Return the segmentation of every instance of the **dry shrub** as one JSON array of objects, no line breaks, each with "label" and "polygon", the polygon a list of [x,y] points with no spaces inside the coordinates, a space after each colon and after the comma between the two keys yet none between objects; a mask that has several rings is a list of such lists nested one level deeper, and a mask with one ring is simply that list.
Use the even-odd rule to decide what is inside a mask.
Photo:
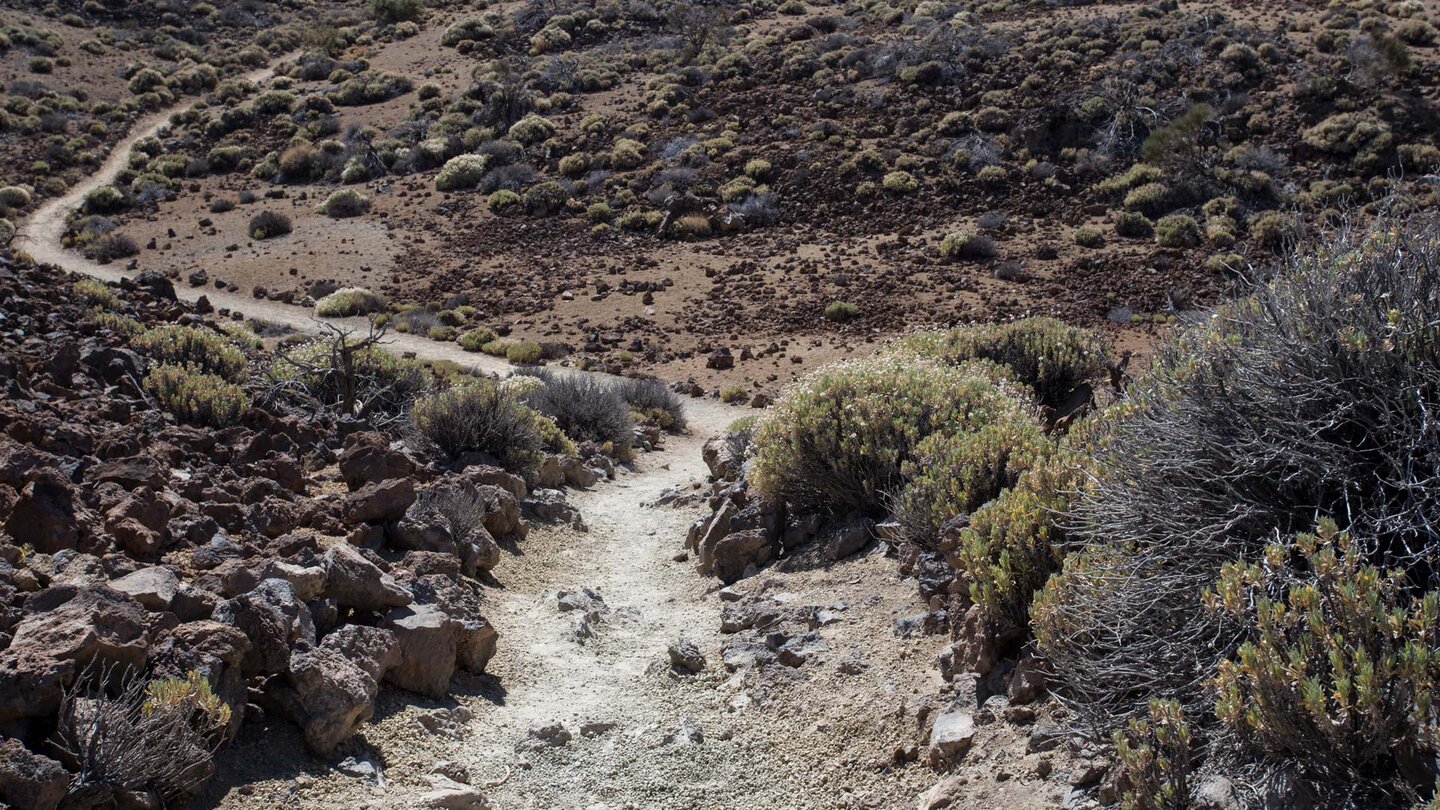
[{"label": "dry shrub", "polygon": [[525,394],[526,404],[553,420],[565,435],[578,442],[592,441],[601,444],[627,445],[631,441],[634,425],[629,406],[616,385],[590,375],[576,374],[557,374],[541,370],[535,370],[527,373],[541,380],[545,384]]},{"label": "dry shrub", "polygon": [[212,755],[224,741],[223,730],[230,722],[230,707],[217,698],[206,679],[194,670],[184,679],[146,680],[130,670],[90,669],[63,696],[54,743],[79,766],[65,806],[93,806],[86,800],[110,801],[115,791],[151,792],[165,803],[196,793],[213,774]]},{"label": "dry shrub", "polygon": [[1085,718],[1104,728],[1141,715],[1153,698],[1175,699],[1202,716],[1214,700],[1210,686],[1219,666],[1244,639],[1242,633],[1203,608],[1202,596],[1229,562],[1256,563],[1273,537],[1307,530],[1319,516],[1336,520],[1356,538],[1351,547],[1367,565],[1402,568],[1415,584],[1433,587],[1439,546],[1433,520],[1440,510],[1440,430],[1432,416],[1440,406],[1440,233],[1434,218],[1383,222],[1370,229],[1345,228],[1291,258],[1274,281],[1170,341],[1115,418],[1099,428],[1094,472],[1070,517],[1080,554],[1071,554],[1034,605],[1035,632],[1067,695]]},{"label": "dry shrub", "polygon": [[483,382],[437,393],[417,400],[411,414],[412,434],[417,445],[436,456],[452,460],[468,453],[481,453],[493,457],[508,469],[530,469],[537,463],[545,446],[537,414],[513,395],[491,383]]},{"label": "dry shrub", "polygon": [[629,406],[637,421],[658,426],[663,429],[676,431],[684,429],[686,424],[682,400],[664,381],[653,378],[627,378],[617,384],[619,394]]}]

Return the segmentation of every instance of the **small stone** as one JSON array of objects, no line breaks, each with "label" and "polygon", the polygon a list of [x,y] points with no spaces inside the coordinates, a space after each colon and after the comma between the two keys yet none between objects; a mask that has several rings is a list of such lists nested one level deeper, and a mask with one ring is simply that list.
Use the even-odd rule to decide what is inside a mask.
[{"label": "small stone", "polygon": [[703,671],[706,666],[706,660],[695,643],[682,637],[668,647],[668,653],[671,664],[676,669],[694,674]]},{"label": "small stone", "polygon": [[932,760],[937,763],[953,763],[964,757],[969,751],[976,733],[976,727],[973,717],[969,713],[953,710],[938,716],[935,720],[929,743],[929,753]]}]

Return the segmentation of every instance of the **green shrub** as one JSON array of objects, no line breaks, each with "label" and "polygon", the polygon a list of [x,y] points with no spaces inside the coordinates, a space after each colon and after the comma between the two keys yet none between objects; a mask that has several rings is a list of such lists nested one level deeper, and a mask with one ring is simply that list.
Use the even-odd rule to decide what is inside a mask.
[{"label": "green shrub", "polygon": [[1036,465],[1050,449],[1041,430],[1038,417],[1018,407],[1011,410],[997,412],[995,422],[974,420],[953,430],[943,430],[925,438],[915,448],[913,460],[901,471],[908,480],[893,511],[906,539],[922,548],[935,549],[939,543],[942,527],[956,516],[969,515],[1014,485],[1022,473]]},{"label": "green shrub", "polygon": [[309,182],[323,175],[325,168],[322,158],[322,153],[311,144],[302,142],[290,145],[279,154],[277,165],[281,179],[290,182]]},{"label": "green shrub", "polygon": [[341,189],[332,193],[318,209],[320,213],[324,214],[332,218],[348,218],[362,215],[370,210],[371,206],[370,198],[353,189]]},{"label": "green shrub", "polygon": [[1173,214],[1163,217],[1155,223],[1154,227],[1156,243],[1162,247],[1180,248],[1197,246],[1201,241],[1201,233],[1199,225],[1193,217],[1185,214]]},{"label": "green shrub", "polygon": [[141,334],[145,331],[145,326],[139,321],[133,318],[115,313],[98,310],[93,310],[86,320],[98,328],[114,332],[127,342]]},{"label": "green shrub", "polygon": [[584,174],[589,167],[589,160],[585,154],[569,154],[559,160],[557,166],[558,171],[564,176],[572,178],[577,178]]},{"label": "green shrub", "polygon": [[1030,609],[1035,595],[1061,566],[1066,536],[1056,519],[1070,507],[1071,495],[1081,484],[1087,456],[1073,449],[1070,435],[1057,444],[1024,433],[1010,447],[1023,466],[1014,482],[969,514],[968,524],[954,536],[942,536],[938,545],[966,588],[987,636],[1004,651],[1030,636]]},{"label": "green shrub", "polygon": [[629,231],[637,231],[651,229],[657,227],[663,219],[663,215],[660,211],[648,210],[630,209],[620,216],[616,223],[623,229]]},{"label": "green shrub", "polygon": [[884,175],[882,182],[884,189],[892,194],[905,195],[913,193],[918,189],[919,183],[913,175],[905,171],[893,171]]},{"label": "green shrub", "polygon": [[976,368],[951,366],[928,359],[907,357],[897,354],[844,363],[822,370],[789,389],[762,419],[755,436],[752,486],[770,498],[804,509],[826,509],[841,513],[854,509],[877,511],[905,481],[904,468],[913,461],[920,442],[938,431],[959,431],[1005,418],[1021,419],[1025,409]]},{"label": "green shrub", "polygon": [[1294,217],[1277,211],[1266,211],[1258,214],[1251,218],[1248,225],[1252,241],[1256,244],[1269,250],[1278,252],[1288,247],[1298,235],[1298,225]]},{"label": "green shrub", "polygon": [[242,388],[220,376],[200,372],[190,368],[167,364],[156,365],[143,380],[144,387],[162,407],[183,422],[219,428],[234,424],[250,406],[250,401]]},{"label": "green shrub", "polygon": [[128,201],[122,192],[113,185],[106,185],[95,188],[85,195],[84,209],[87,213],[98,214],[106,214],[119,212],[128,206]]},{"label": "green shrub", "polygon": [[448,28],[442,38],[442,45],[449,47],[454,47],[467,40],[476,41],[488,39],[494,36],[494,31],[481,19],[461,20]]},{"label": "green shrub", "polygon": [[328,97],[337,106],[360,106],[379,103],[411,91],[413,84],[406,77],[370,70],[343,81]]},{"label": "green shrub", "polygon": [[1151,701],[1147,719],[1132,720],[1126,730],[1114,732],[1113,741],[1116,749],[1118,778],[1117,783],[1121,788],[1121,806],[1123,810],[1188,810],[1192,807],[1190,782],[1193,765],[1193,742],[1190,729],[1181,706],[1177,701]]},{"label": "green shrub", "polygon": [[383,297],[364,288],[342,288],[323,297],[315,304],[315,314],[319,317],[347,317],[371,314],[384,308],[385,302]]},{"label": "green shrub", "polygon": [[1041,404],[1055,406],[1062,404],[1079,386],[1101,374],[1106,368],[1101,345],[1097,336],[1087,330],[1071,327],[1055,319],[1044,317],[1032,317],[1008,323],[963,327],[943,332],[930,332],[913,335],[901,341],[900,348],[957,366],[975,360],[986,360],[1007,367],[1018,381],[1030,387]]},{"label": "green shrub", "polygon": [[690,238],[696,239],[707,237],[712,233],[709,218],[701,214],[691,214],[683,216],[672,222],[670,231],[675,237],[683,239]]},{"label": "green shrub", "polygon": [[859,315],[859,308],[854,303],[839,301],[834,301],[827,305],[824,311],[824,317],[828,320],[839,322],[850,321]]},{"label": "green shrub", "polygon": [[520,196],[513,191],[508,189],[502,189],[494,192],[487,197],[487,205],[492,211],[499,212],[509,209],[522,202]]},{"label": "green shrub", "polygon": [[435,182],[437,190],[448,191],[471,189],[479,184],[485,172],[487,163],[486,158],[480,155],[461,155],[448,160],[438,173]]},{"label": "green shrub", "polygon": [[1357,165],[1368,169],[1378,166],[1394,144],[1390,128],[1385,122],[1368,113],[1358,112],[1348,112],[1335,114],[1301,133],[1303,141],[1312,148],[1331,155],[1353,158]]},{"label": "green shrub", "polygon": [[1125,208],[1136,211],[1149,217],[1156,217],[1164,214],[1173,208],[1171,190],[1165,183],[1151,182],[1133,188],[1125,195],[1124,204]]},{"label": "green shrub", "polygon": [[644,144],[629,138],[618,138],[612,148],[608,160],[612,169],[624,171],[637,168],[644,163],[646,148]]},{"label": "green shrub", "polygon": [[523,365],[531,365],[539,362],[543,356],[543,349],[539,344],[527,341],[512,342],[505,347],[504,356],[511,363]]},{"label": "green shrub", "polygon": [[6,209],[19,210],[26,208],[31,204],[32,198],[30,192],[19,186],[0,187],[0,206]]},{"label": "green shrub", "polygon": [[546,181],[534,185],[526,190],[523,198],[526,209],[531,213],[546,214],[556,212],[564,206],[570,195],[568,190],[558,182],[552,181]]},{"label": "green shrub", "polygon": [[1136,163],[1124,172],[1118,175],[1103,180],[1096,184],[1095,189],[1100,193],[1109,195],[1132,189],[1145,184],[1154,183],[1164,178],[1164,171],[1158,167],[1142,163]]},{"label": "green shrub", "polygon": [[206,329],[176,325],[167,325],[149,329],[130,342],[131,346],[159,363],[197,369],[232,382],[242,382],[248,374],[248,362],[244,354],[225,335]]},{"label": "green shrub", "polygon": [[1440,592],[1415,593],[1406,571],[1386,571],[1366,562],[1365,546],[1338,529],[1333,519],[1323,518],[1314,534],[1298,534],[1291,543],[1270,545],[1257,560],[1226,564],[1207,600],[1211,608],[1244,629],[1244,642],[1232,658],[1219,663],[1216,716],[1245,743],[1266,754],[1290,760],[1321,779],[1362,779],[1371,774],[1398,771],[1398,755],[1433,757],[1439,749],[1440,706],[1434,702],[1440,687]]},{"label": "green shrub", "polygon": [[1005,167],[997,164],[983,167],[976,174],[976,179],[983,185],[994,188],[998,188],[1008,181],[1009,175]]},{"label": "green shrub", "polygon": [[729,385],[721,388],[718,394],[721,401],[730,404],[736,404],[741,403],[749,399],[749,391],[744,386],[738,385]]},{"label": "green shrub", "polygon": [[463,333],[459,338],[458,343],[465,351],[474,352],[480,352],[486,344],[493,342],[497,339],[496,333],[491,329],[487,328],[479,328]]},{"label": "green shrub", "polygon": [[509,138],[525,145],[541,142],[551,137],[556,133],[554,124],[542,116],[531,114],[513,124],[508,131]]},{"label": "green shrub", "polygon": [[1073,233],[1073,240],[1077,246],[1092,248],[1097,248],[1103,246],[1105,241],[1104,234],[1100,228],[1094,226],[1086,225],[1075,229]]},{"label": "green shrub", "polygon": [[1154,232],[1154,227],[1149,218],[1139,212],[1125,211],[1117,212],[1114,228],[1117,235],[1126,238],[1134,238],[1141,239],[1150,238]]},{"label": "green shrub", "polygon": [[107,284],[97,279],[82,278],[76,280],[72,285],[72,292],[89,304],[107,309],[115,309],[120,303],[119,298]]}]

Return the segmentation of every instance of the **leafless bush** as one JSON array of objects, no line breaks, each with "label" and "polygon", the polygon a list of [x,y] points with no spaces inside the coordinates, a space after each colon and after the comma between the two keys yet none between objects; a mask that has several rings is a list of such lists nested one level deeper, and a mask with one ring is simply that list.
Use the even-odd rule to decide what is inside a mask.
[{"label": "leafless bush", "polygon": [[485,193],[490,193],[498,190],[505,189],[516,191],[528,185],[535,180],[537,174],[533,167],[527,164],[502,165],[486,173],[480,184],[480,190]]},{"label": "leafless bush", "polygon": [[1383,222],[1369,229],[1348,227],[1292,256],[1273,282],[1165,345],[1151,374],[1132,390],[1124,415],[1104,427],[1098,454],[1098,474],[1079,500],[1071,521],[1081,547],[1049,590],[1038,628],[1044,651],[1065,682],[1065,693],[1099,726],[1112,726],[1142,713],[1149,698],[1172,697],[1199,711],[1208,704],[1206,685],[1218,660],[1233,651],[1234,634],[1201,608],[1201,595],[1227,561],[1253,559],[1268,541],[1312,527],[1318,516],[1332,518],[1358,538],[1362,553],[1377,566],[1404,568],[1418,586],[1435,587],[1440,543],[1440,425],[1433,417],[1440,408],[1440,221],[1427,217]]},{"label": "leafless bush", "polygon": [[614,442],[622,445],[630,441],[634,426],[628,406],[615,385],[590,375],[568,374],[557,374],[541,369],[526,372],[542,380],[545,385],[525,394],[526,403],[543,415],[550,416],[566,435],[576,441]]},{"label": "leafless bush", "polygon": [[383,348],[385,329],[372,324],[366,334],[357,336],[347,329],[322,322],[323,336],[276,350],[265,373],[267,387],[256,395],[256,400],[281,410],[340,418],[355,418],[383,427],[403,421],[413,401],[426,389],[426,375],[418,363],[393,356]]},{"label": "leafless bush", "polygon": [[727,219],[741,223],[745,228],[764,227],[777,223],[780,218],[779,206],[772,192],[764,192],[759,194],[751,194],[741,201],[727,205],[726,214]]},{"label": "leafless bush", "polygon": [[489,454],[510,470],[532,467],[544,446],[534,411],[497,386],[489,383],[480,384],[447,390],[417,401],[411,413],[413,442],[421,449],[442,458],[454,459],[471,452]]},{"label": "leafless bush", "polygon": [[148,791],[167,801],[196,792],[213,774],[212,755],[225,740],[221,730],[229,721],[229,708],[215,697],[206,681],[195,672],[185,679],[148,681],[133,670],[98,666],[87,669],[63,696],[54,742],[77,766],[77,774],[68,791],[75,806],[90,806],[83,799],[103,799],[116,790]]}]

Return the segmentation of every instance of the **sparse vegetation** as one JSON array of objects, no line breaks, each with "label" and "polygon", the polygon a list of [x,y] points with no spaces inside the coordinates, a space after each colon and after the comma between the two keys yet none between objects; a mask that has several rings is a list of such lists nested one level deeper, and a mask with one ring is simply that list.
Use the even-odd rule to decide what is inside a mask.
[{"label": "sparse vegetation", "polygon": [[543,385],[524,394],[525,403],[553,421],[565,435],[577,442],[594,442],[598,444],[629,445],[634,427],[629,405],[615,386],[589,376],[570,374],[559,374],[539,370],[528,373],[542,381]]},{"label": "sparse vegetation", "polygon": [[476,383],[423,397],[415,402],[411,418],[415,440],[421,447],[446,459],[455,459],[466,453],[481,453],[493,457],[508,469],[527,469],[536,464],[545,445],[538,422],[541,417],[512,394],[491,383]]},{"label": "sparse vegetation", "polygon": [[352,189],[341,189],[332,193],[318,209],[322,213],[334,219],[355,217],[365,214],[370,210],[371,204],[370,198]]},{"label": "sparse vegetation", "polygon": [[249,233],[252,239],[265,240],[292,233],[292,225],[288,216],[272,211],[264,211],[251,218],[249,225]]},{"label": "sparse vegetation", "polygon": [[318,317],[348,317],[376,313],[384,308],[385,302],[381,296],[363,288],[341,288],[316,301],[315,312]]}]

